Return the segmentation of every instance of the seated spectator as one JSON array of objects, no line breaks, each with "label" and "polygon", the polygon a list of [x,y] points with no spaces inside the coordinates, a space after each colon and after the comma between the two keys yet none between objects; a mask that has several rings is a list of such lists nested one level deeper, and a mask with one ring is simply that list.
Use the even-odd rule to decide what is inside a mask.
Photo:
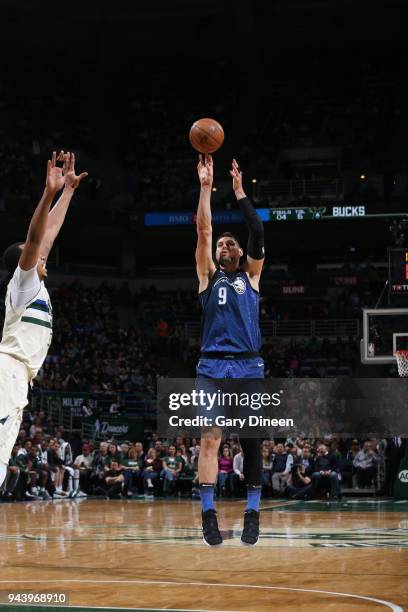
[{"label": "seated spectator", "polygon": [[6,478],[4,482],[0,488],[0,493],[6,500],[16,498],[15,494],[20,477],[20,468],[17,459],[17,455],[18,445],[16,444],[13,448],[9,461],[7,471]]},{"label": "seated spectator", "polygon": [[311,469],[305,466],[300,459],[295,461],[291,468],[288,478],[286,492],[285,490],[287,496],[292,499],[306,499],[310,496],[312,487],[311,484]]},{"label": "seated spectator", "polygon": [[139,458],[144,460],[144,457],[145,455],[142,442],[135,442],[134,445],[134,447],[136,450]]},{"label": "seated spectator", "polygon": [[136,444],[129,449],[126,454],[125,450],[127,445],[122,445],[123,451],[120,460],[120,465],[123,470],[124,482],[124,491],[127,496],[130,497],[134,494],[132,493],[143,494],[143,488],[142,471],[144,466],[144,462],[140,452],[140,448],[136,448]]},{"label": "seated spectator", "polygon": [[117,396],[116,401],[111,404],[109,408],[109,414],[113,415],[120,416],[122,415],[124,411],[124,407],[120,396]]},{"label": "seated spectator", "polygon": [[372,487],[377,469],[377,457],[373,449],[370,441],[366,440],[363,445],[363,447],[354,458],[353,465],[356,471],[358,486],[362,488]]},{"label": "seated spectator", "polygon": [[29,452],[28,459],[29,463],[28,463],[30,479],[31,493],[44,499],[50,499],[51,497],[46,488],[51,480],[50,473],[48,466],[48,461],[44,461],[44,454],[36,447],[32,447]]},{"label": "seated spectator", "polygon": [[104,482],[106,472],[109,468],[110,462],[110,457],[108,452],[109,446],[107,442],[100,442],[99,449],[94,455],[92,463],[92,470],[90,475],[91,487],[99,488]]},{"label": "seated spectator", "polygon": [[159,478],[162,467],[162,462],[155,448],[150,448],[147,453],[146,457],[144,461],[144,468],[142,474],[143,481],[144,487],[144,492],[149,496],[153,495],[155,484]]},{"label": "seated spectator", "polygon": [[347,451],[346,456],[343,462],[341,473],[342,473],[342,478],[347,485],[357,488],[357,480],[356,471],[354,467],[354,461],[356,456],[360,449],[359,443],[357,439],[353,439],[349,450]]},{"label": "seated spectator", "polygon": [[263,467],[262,480],[263,496],[270,497],[272,496],[272,473],[273,459],[270,452],[269,448],[269,444],[265,446],[263,443],[262,448],[262,453]]},{"label": "seated spectator", "polygon": [[162,467],[161,476],[163,479],[163,490],[164,494],[176,491],[175,490],[175,482],[177,479],[182,468],[182,458],[176,455],[176,449],[175,445],[171,444],[168,448],[168,454],[163,458],[162,463]]},{"label": "seated spectator", "polygon": [[73,464],[73,458],[71,446],[69,442],[64,441],[60,443],[59,453],[63,463],[64,476],[63,479],[63,491],[72,496],[73,492],[79,490],[79,470],[74,469]]},{"label": "seated spectator", "polygon": [[166,452],[164,448],[163,441],[160,439],[159,439],[155,441],[154,447],[157,453],[158,457],[163,458],[165,455],[166,457]]},{"label": "seated spectator", "polygon": [[124,476],[122,470],[117,461],[113,460],[110,465],[110,469],[106,472],[104,482],[105,482],[106,496],[111,499],[119,496],[122,492],[124,484]]},{"label": "seated spectator", "polygon": [[49,446],[47,450],[47,463],[49,468],[50,468],[55,489],[54,497],[60,498],[65,496],[66,494],[62,489],[63,480],[64,476],[64,469],[63,467],[64,463],[60,455],[60,445],[57,440],[54,438],[50,439]]},{"label": "seated spectator", "polygon": [[281,495],[286,490],[288,476],[290,471],[290,467],[293,462],[293,456],[289,455],[290,459],[289,460],[290,466],[287,466],[288,462],[288,454],[284,452],[284,447],[282,443],[275,444],[275,454],[272,466],[272,486],[273,490],[277,495]]},{"label": "seated spectator", "polygon": [[233,468],[233,460],[230,449],[228,445],[224,445],[222,449],[222,454],[218,461],[218,484],[219,494],[223,497],[225,497],[227,493],[227,490],[231,490],[231,478],[234,471]]},{"label": "seated spectator", "polygon": [[245,484],[245,477],[243,472],[244,464],[244,454],[241,446],[238,445],[239,452],[234,455],[233,462],[233,473],[231,481],[232,492],[236,496],[242,497],[245,496],[244,486]]},{"label": "seated spectator", "polygon": [[186,496],[191,495],[193,486],[195,481],[198,480],[198,466],[196,461],[194,461],[194,457],[187,455],[186,458],[187,459],[184,463],[178,478],[177,482],[177,486],[179,494]]},{"label": "seated spectator", "polygon": [[77,493],[77,497],[83,497],[87,495],[90,491],[90,478],[92,470],[93,455],[91,452],[91,447],[87,444],[83,444],[82,449],[82,454],[78,455],[75,459],[73,467],[79,471],[79,489]]},{"label": "seated spectator", "polygon": [[311,454],[311,448],[309,444],[305,444],[303,447],[300,457],[300,463],[305,467],[307,475],[311,476],[314,470],[314,460]]},{"label": "seated spectator", "polygon": [[116,444],[117,443],[110,443],[108,448],[109,458],[109,462],[115,461],[119,464],[120,464],[121,456],[120,458],[120,453]]},{"label": "seated spectator", "polygon": [[322,484],[326,486],[329,485],[331,499],[338,499],[340,490],[338,469],[338,465],[335,457],[329,453],[326,444],[320,444],[317,449],[317,456],[315,460],[314,471],[312,474],[312,497],[317,497],[318,491]]}]

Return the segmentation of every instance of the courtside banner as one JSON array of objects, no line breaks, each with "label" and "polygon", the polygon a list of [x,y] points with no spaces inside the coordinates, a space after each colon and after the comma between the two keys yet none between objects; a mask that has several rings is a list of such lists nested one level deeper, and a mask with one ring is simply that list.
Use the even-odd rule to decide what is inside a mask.
[{"label": "courtside banner", "polygon": [[159,378],[158,383],[157,406],[157,428],[160,435],[172,437],[178,435],[198,437],[202,429],[217,427],[227,434],[236,434],[246,437],[276,437],[297,436],[313,438],[331,435],[342,438],[359,437],[379,437],[408,436],[408,379],[355,379],[347,378],[325,379],[211,379],[204,378],[189,379]]}]

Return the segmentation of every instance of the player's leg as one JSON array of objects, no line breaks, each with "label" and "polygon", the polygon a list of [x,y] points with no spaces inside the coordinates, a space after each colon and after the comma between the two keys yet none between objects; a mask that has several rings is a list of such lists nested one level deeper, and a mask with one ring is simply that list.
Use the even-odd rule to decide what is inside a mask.
[{"label": "player's leg", "polygon": [[[206,427],[201,430],[201,439],[200,452],[198,460],[198,474],[202,511],[203,538],[205,543],[210,546],[218,546],[222,544],[222,537],[219,530],[214,502],[214,491],[218,473],[218,453],[221,441],[221,429],[217,427]],[[206,397],[211,393],[216,393],[221,385],[217,376],[223,377],[226,367],[225,361],[219,360],[201,359],[197,368],[196,390],[200,393],[204,391]],[[200,402],[197,411],[198,416],[215,418],[222,411],[222,407],[216,403],[209,408],[205,400]]]},{"label": "player's leg", "polygon": [[247,503],[244,515],[244,526],[241,538],[241,543],[245,545],[256,545],[259,538],[259,514],[262,485],[262,477],[263,471],[261,447],[261,440],[257,438],[244,438],[240,440],[244,456],[244,464],[243,469],[247,486]]},{"label": "player's leg", "polygon": [[[244,526],[241,537],[241,544],[253,546],[257,544],[259,537],[259,513],[262,488],[263,465],[261,439],[254,437],[249,438],[241,437],[240,441],[243,452],[244,458],[243,470],[247,487],[247,503],[244,514]],[[264,393],[263,364],[263,360],[260,358],[252,359],[233,361],[233,377],[240,380],[240,388],[241,392],[245,392],[250,396],[259,397],[260,393]]]},{"label": "player's leg", "polygon": [[214,503],[214,487],[217,480],[218,468],[218,452],[221,441],[221,430],[218,428],[206,428],[202,430],[200,452],[198,462],[198,471],[202,509],[203,534],[204,542],[210,546],[218,546],[222,544],[222,537],[219,531]]},{"label": "player's leg", "polygon": [[22,418],[22,409],[13,409],[7,416],[0,419],[0,486],[2,485],[5,479],[7,472],[8,461],[9,461],[13,447],[18,436],[19,431]]},{"label": "player's leg", "polygon": [[27,397],[28,384],[23,364],[19,364],[17,361],[5,354],[0,354],[0,487],[3,483],[7,473],[7,468],[13,447],[18,436],[19,431],[22,419],[23,409],[28,404]]}]

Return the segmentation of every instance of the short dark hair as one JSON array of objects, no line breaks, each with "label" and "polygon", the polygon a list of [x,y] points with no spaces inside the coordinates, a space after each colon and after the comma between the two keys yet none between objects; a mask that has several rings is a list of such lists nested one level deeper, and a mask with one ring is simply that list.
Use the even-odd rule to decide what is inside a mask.
[{"label": "short dark hair", "polygon": [[217,237],[215,244],[217,244],[220,238],[225,237],[229,237],[234,239],[237,243],[240,248],[241,246],[240,241],[233,233],[229,232],[224,232]]},{"label": "short dark hair", "polygon": [[17,242],[7,247],[3,254],[2,258],[4,267],[6,268],[9,273],[13,274],[17,266],[22,253],[21,246],[25,243],[21,242]]}]

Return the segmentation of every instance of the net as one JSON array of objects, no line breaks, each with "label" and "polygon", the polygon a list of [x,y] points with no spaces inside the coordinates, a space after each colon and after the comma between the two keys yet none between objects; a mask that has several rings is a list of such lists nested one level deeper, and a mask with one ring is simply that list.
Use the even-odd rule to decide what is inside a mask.
[{"label": "net", "polygon": [[398,371],[400,377],[408,377],[408,350],[400,350],[395,352],[395,356],[397,361]]}]

